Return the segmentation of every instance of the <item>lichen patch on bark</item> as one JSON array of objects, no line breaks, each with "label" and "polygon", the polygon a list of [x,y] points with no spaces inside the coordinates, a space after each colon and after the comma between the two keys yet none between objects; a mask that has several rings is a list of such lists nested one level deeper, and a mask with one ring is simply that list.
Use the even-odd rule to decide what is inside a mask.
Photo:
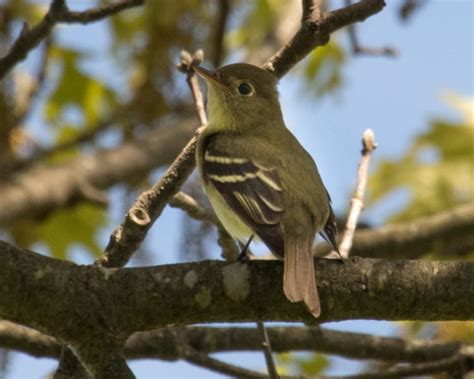
[{"label": "lichen patch on bark", "polygon": [[247,265],[239,263],[235,263],[230,265],[225,266],[222,270],[223,274],[223,281],[225,293],[233,300],[238,302],[244,300],[249,294],[250,290],[249,271]]}]

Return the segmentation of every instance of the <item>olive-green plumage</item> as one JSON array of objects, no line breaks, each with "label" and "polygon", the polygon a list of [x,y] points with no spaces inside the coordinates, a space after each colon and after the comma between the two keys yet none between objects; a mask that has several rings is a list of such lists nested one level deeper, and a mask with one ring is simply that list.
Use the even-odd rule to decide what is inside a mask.
[{"label": "olive-green plumage", "polygon": [[260,238],[277,256],[284,257],[284,293],[291,302],[302,301],[316,318],[320,313],[319,299],[316,287],[313,259],[311,249],[315,234],[319,232],[335,246],[336,229],[329,196],[323,184],[314,161],[287,128],[284,123],[276,89],[277,79],[269,72],[248,64],[232,64],[211,72],[198,67],[196,71],[205,78],[208,85],[208,110],[209,124],[200,137],[196,153],[197,165],[204,182],[204,188],[219,219],[232,236],[244,243],[253,235]]}]

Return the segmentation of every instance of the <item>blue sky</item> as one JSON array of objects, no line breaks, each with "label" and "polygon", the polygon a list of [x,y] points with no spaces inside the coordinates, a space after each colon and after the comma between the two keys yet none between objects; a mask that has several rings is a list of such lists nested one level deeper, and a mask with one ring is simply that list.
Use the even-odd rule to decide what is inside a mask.
[{"label": "blue sky", "polygon": [[[336,211],[344,212],[355,181],[355,174],[359,160],[360,140],[366,127],[374,130],[379,147],[371,164],[372,170],[381,158],[395,158],[404,152],[414,136],[427,128],[429,119],[438,116],[457,119],[458,115],[442,101],[442,94],[449,91],[472,97],[474,91],[473,22],[473,3],[469,0],[431,0],[406,24],[402,24],[395,13],[401,1],[391,1],[381,14],[369,19],[357,27],[361,42],[368,46],[393,46],[400,52],[397,58],[371,57],[351,57],[344,70],[345,85],[339,96],[316,99],[302,92],[302,84],[293,76],[289,75],[282,80],[279,89],[285,119],[288,126],[316,160],[322,176],[332,196]],[[159,251],[151,259],[151,264],[176,263],[182,214],[179,210],[166,209],[147,239],[148,247],[159,246]],[[183,363],[151,361],[141,361],[130,364],[138,377],[220,377],[207,371]],[[84,47],[91,51],[98,51],[108,40],[104,26],[100,23],[87,26],[63,26],[61,41]],[[44,377],[57,366],[53,360],[32,358],[22,354],[15,354],[11,362],[8,378],[31,378]],[[126,80],[111,57],[97,56],[83,67],[106,79],[111,85],[121,88]],[[327,325],[333,328],[389,335],[397,330],[396,324],[370,321],[352,321]],[[399,208],[407,198],[404,194],[397,194],[386,201],[365,211],[362,218],[377,224],[382,223],[386,217]],[[245,364],[249,368],[264,369],[263,354],[219,354],[224,359]],[[345,360],[336,360],[331,374],[347,374],[357,369],[359,365]],[[119,221],[119,211],[112,209],[114,221],[99,237],[104,247],[109,234]],[[91,259],[78,250],[73,255],[77,262],[89,263]],[[41,125],[41,112],[37,111],[30,120],[30,124]],[[342,32],[336,36],[347,46],[347,36]],[[120,190],[113,190],[111,195],[119,200]],[[219,257],[219,251],[213,247],[214,259]],[[69,2],[75,6],[80,2]]]}]

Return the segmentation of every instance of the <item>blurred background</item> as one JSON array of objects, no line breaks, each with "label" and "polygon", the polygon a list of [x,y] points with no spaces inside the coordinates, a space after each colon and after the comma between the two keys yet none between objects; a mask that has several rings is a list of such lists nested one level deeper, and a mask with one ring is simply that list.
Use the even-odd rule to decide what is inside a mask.
[{"label": "blurred background", "polygon": [[[79,199],[47,211],[0,224],[0,238],[55,258],[89,264],[104,250],[111,232],[118,225],[134,198],[158,179],[199,124],[184,77],[175,67],[181,50],[204,49],[206,68],[242,61],[261,65],[298,30],[301,13],[301,1],[265,0],[152,1],[91,25],[57,25],[50,37],[0,82],[0,183],[10,181],[17,173],[37,167],[66,166],[106,149],[117,149],[128,141],[160,137],[162,132],[177,136],[165,154],[141,166],[134,175],[115,174],[101,185],[108,196],[108,203]],[[354,186],[363,130],[372,128],[379,146],[373,158],[362,221],[370,227],[415,219],[474,200],[474,49],[473,2],[469,0],[394,0],[380,13],[353,27],[336,32],[327,46],[316,49],[280,81],[279,90],[286,124],[315,159],[332,198],[337,216],[344,218]],[[167,208],[130,264],[137,266],[162,264],[221,257],[213,227],[191,220],[178,209]],[[354,321],[326,324],[329,328],[388,336],[410,336],[474,342],[474,323],[397,323],[366,321]],[[4,55],[26,21],[30,26],[40,21],[49,7],[48,1],[0,0],[0,56]],[[355,373],[372,364],[319,354],[278,354],[277,363],[283,372],[339,375]],[[54,371],[57,362],[0,349],[0,378],[44,378]],[[132,361],[131,366],[137,377],[221,377],[214,373],[180,362],[149,361]],[[266,370],[262,353],[225,353],[217,357],[258,370]],[[198,180],[194,174],[182,188],[205,204]],[[68,0],[71,10],[84,10],[101,3],[93,0]],[[344,1],[328,0],[322,2],[329,11],[346,5]],[[460,259],[442,256],[442,251],[430,251],[426,257]],[[472,250],[462,251],[462,259],[473,259]],[[265,253],[264,246],[254,246],[256,254]]]}]

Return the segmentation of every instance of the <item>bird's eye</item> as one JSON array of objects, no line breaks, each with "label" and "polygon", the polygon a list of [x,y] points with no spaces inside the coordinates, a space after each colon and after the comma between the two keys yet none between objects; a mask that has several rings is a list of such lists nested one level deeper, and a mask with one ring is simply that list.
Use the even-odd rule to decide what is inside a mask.
[{"label": "bird's eye", "polygon": [[252,94],[253,93],[253,89],[252,86],[246,83],[241,83],[238,88],[240,94],[245,95],[243,96],[248,96]]}]

